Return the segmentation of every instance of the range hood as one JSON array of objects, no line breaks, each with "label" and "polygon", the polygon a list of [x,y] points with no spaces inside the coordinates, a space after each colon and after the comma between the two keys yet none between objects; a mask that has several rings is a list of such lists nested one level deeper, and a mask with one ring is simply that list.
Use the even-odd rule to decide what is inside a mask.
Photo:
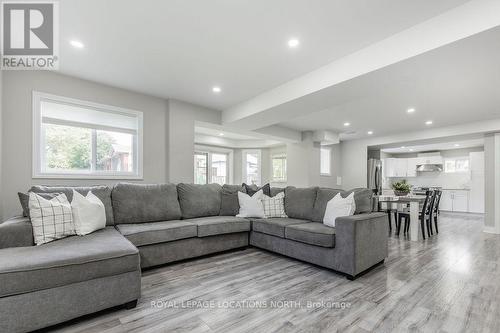
[{"label": "range hood", "polygon": [[443,171],[443,160],[439,152],[432,152],[430,153],[421,153],[417,155],[417,172],[439,172]]},{"label": "range hood", "polygon": [[420,172],[440,172],[444,169],[443,168],[442,164],[423,164],[417,166],[417,171]]}]

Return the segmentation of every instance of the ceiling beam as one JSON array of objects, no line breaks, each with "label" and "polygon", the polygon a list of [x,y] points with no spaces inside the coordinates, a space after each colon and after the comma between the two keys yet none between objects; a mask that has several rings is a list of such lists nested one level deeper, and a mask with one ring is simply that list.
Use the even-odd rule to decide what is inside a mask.
[{"label": "ceiling beam", "polygon": [[223,111],[222,116],[223,124],[246,130],[253,130],[274,125],[284,121],[328,108],[335,103],[335,98],[341,98],[340,93],[335,91],[335,86],[352,79],[416,56],[500,25],[500,0],[474,0],[412,27],[304,75],[237,105]]}]

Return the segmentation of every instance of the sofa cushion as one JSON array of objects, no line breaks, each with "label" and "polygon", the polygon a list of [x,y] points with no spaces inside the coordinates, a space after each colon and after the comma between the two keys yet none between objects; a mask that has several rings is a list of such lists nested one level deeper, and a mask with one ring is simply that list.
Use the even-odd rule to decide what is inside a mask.
[{"label": "sofa cushion", "polygon": [[269,218],[265,219],[252,219],[252,230],[258,232],[276,236],[283,238],[285,238],[285,227],[296,224],[302,224],[311,222],[307,220],[288,218]]},{"label": "sofa cushion", "polygon": [[203,237],[216,235],[250,231],[250,221],[246,219],[232,216],[215,216],[211,217],[207,217],[197,218],[186,220],[189,222],[197,225],[197,233],[198,237]]},{"label": "sofa cushion", "polygon": [[175,184],[142,184],[120,183],[113,188],[112,194],[112,198],[115,220],[115,224],[132,223],[139,223],[161,221],[176,220],[180,219],[181,215],[180,207],[177,198],[177,190]]},{"label": "sofa cushion", "polygon": [[330,227],[318,222],[313,222],[309,223],[299,224],[290,225],[285,228],[285,238],[296,241],[312,245],[331,248],[335,246],[335,228]]},{"label": "sofa cushion", "polygon": [[297,188],[289,186],[285,190],[285,211],[288,217],[297,219],[312,220],[313,211],[317,193],[317,187],[303,188]]},{"label": "sofa cushion", "polygon": [[10,248],[0,250],[0,297],[25,293],[57,287],[98,278],[110,276],[138,270],[140,266],[138,250],[113,227],[108,227],[85,236],[73,236],[38,246]]},{"label": "sofa cushion", "polygon": [[37,193],[64,193],[70,203],[72,200],[73,194],[73,190],[74,190],[85,196],[90,191],[100,199],[103,203],[105,207],[106,217],[106,225],[114,225],[114,220],[113,209],[111,199],[111,189],[107,186],[99,186],[101,185],[82,187],[60,186],[49,186],[37,185],[31,187],[30,191]]},{"label": "sofa cushion", "polygon": [[349,191],[342,192],[342,197],[347,197],[350,193],[354,192],[354,198],[356,206],[355,214],[369,213],[372,212],[373,202],[372,203],[373,197],[373,190],[366,188],[356,188]]},{"label": "sofa cushion", "polygon": [[214,216],[219,215],[221,204],[221,199],[222,187],[218,184],[210,184],[204,185],[181,183],[177,187],[178,195],[183,218],[186,219],[200,217]]},{"label": "sofa cushion", "polygon": [[344,192],[340,189],[324,188],[318,188],[312,216],[312,221],[317,222],[323,222],[324,215],[326,210],[327,204],[337,193],[341,193]]},{"label": "sofa cushion", "polygon": [[237,192],[241,192],[246,193],[245,187],[240,185],[228,185],[226,184],[222,186],[221,197],[221,206],[220,210],[219,215],[224,216],[236,216],[239,212],[239,204]]},{"label": "sofa cushion", "polygon": [[197,227],[195,224],[185,221],[176,220],[172,221],[166,221],[149,223],[127,224],[122,224],[115,226],[119,231],[123,235],[136,246],[141,246],[160,243],[173,241],[197,236]]}]

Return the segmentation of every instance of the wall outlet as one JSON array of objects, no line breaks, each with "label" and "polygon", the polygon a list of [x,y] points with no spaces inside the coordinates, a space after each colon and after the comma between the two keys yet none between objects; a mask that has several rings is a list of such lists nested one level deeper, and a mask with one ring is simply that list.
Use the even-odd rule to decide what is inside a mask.
[{"label": "wall outlet", "polygon": [[336,182],[338,186],[342,185],[342,177],[338,176],[336,179]]}]

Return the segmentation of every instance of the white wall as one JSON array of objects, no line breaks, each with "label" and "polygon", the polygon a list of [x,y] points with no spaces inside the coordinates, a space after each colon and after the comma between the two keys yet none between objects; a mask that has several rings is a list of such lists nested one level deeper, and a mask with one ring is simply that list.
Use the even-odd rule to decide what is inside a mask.
[{"label": "white wall", "polygon": [[167,161],[168,178],[170,182],[179,183],[179,182],[192,183],[194,179],[194,165],[193,161],[194,141],[194,131],[195,121],[200,121],[216,123],[220,123],[221,115],[219,111],[214,110],[184,102],[171,99],[168,102],[167,134],[168,138],[167,153],[168,157]]},{"label": "white wall", "polygon": [[484,224],[485,226],[484,231],[498,234],[500,233],[500,175],[498,170],[500,170],[500,133],[493,134],[489,134],[485,136],[485,144],[484,148],[485,154],[485,215]]},{"label": "white wall", "polygon": [[341,153],[341,148],[340,144],[334,144],[327,147],[331,148],[331,175],[329,176],[320,175],[319,182],[318,186],[322,187],[337,188],[342,188],[342,183],[340,184],[337,183],[337,177],[341,177],[341,162],[342,158]]},{"label": "white wall", "polygon": [[120,180],[32,179],[32,90],[68,97],[142,111],[144,115],[143,183],[177,182],[182,181],[193,182],[194,120],[220,122],[220,112],[173,100],[166,100],[48,71],[4,71],[2,89],[3,95],[1,128],[2,132],[1,176],[3,200],[0,205],[4,219],[20,213],[21,211],[16,192],[26,192],[33,184],[50,184],[77,185],[102,184],[113,185]]},{"label": "white wall", "polygon": [[367,150],[368,145],[366,141],[362,140],[354,140],[352,141],[344,141],[340,143],[341,157],[341,163],[342,189],[350,189],[360,187],[367,187]]}]

